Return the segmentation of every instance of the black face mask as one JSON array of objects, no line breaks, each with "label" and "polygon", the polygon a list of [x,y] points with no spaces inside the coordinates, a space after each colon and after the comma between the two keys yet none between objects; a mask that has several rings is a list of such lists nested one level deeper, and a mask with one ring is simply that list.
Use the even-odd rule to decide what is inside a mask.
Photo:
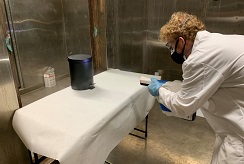
[{"label": "black face mask", "polygon": [[185,62],[184,55],[185,43],[183,49],[181,53],[178,53],[176,50],[178,45],[179,39],[178,39],[175,46],[175,49],[171,55],[172,60],[178,64],[183,64],[184,60]]}]

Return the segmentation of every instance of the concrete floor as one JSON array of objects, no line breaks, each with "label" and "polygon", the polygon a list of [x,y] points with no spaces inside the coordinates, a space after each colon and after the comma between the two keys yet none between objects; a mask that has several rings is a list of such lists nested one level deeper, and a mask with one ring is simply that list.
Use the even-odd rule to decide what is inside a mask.
[{"label": "concrete floor", "polygon": [[[129,135],[122,140],[114,149],[107,158],[107,161],[114,164],[147,164],[210,164],[215,136],[213,131],[204,118],[198,116],[195,121],[188,121],[173,117],[168,117],[162,113],[157,102],[156,102],[149,114],[148,131],[148,136],[146,140],[132,135]],[[27,94],[21,95],[22,104],[24,106],[52,93],[67,87],[70,85],[70,80],[67,78],[60,81],[58,81],[56,86],[51,88],[42,88]],[[137,128],[143,129],[145,124],[145,119]],[[48,159],[42,163],[49,164],[52,160]],[[133,131],[132,133],[143,136],[144,135]]]}]

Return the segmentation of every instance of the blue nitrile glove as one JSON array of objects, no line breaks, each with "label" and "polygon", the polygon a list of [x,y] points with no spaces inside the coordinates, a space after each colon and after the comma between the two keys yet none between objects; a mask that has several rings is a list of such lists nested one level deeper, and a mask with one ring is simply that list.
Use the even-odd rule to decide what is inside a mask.
[{"label": "blue nitrile glove", "polygon": [[[164,104],[158,103],[160,104],[160,108],[165,112],[170,112],[172,111],[163,105]],[[168,81],[164,80],[158,80],[158,82],[162,84],[162,85],[166,83]]]},{"label": "blue nitrile glove", "polygon": [[160,102],[160,107],[163,111],[167,112],[171,112],[171,110],[170,110],[162,104]]},{"label": "blue nitrile glove", "polygon": [[158,82],[162,85],[166,83],[168,81],[166,80],[158,80]]},{"label": "blue nitrile glove", "polygon": [[153,77],[151,78],[151,82],[148,86],[148,89],[151,95],[154,96],[159,96],[159,90],[158,92],[159,89],[162,85],[163,84],[167,82],[167,81],[160,80],[160,83],[157,79]]}]

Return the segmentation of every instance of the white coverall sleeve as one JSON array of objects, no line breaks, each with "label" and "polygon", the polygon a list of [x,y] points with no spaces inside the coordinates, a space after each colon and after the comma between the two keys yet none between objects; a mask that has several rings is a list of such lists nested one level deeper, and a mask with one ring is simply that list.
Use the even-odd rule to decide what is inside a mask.
[{"label": "white coverall sleeve", "polygon": [[188,63],[185,61],[182,67],[183,71],[183,80],[181,88],[178,92],[175,92],[167,86],[167,83],[161,87],[160,86],[158,101],[172,111],[172,116],[182,117],[186,117],[192,114],[198,110],[216,91],[220,86],[224,80],[223,76],[219,71],[205,63],[198,63],[196,62],[192,63]]}]

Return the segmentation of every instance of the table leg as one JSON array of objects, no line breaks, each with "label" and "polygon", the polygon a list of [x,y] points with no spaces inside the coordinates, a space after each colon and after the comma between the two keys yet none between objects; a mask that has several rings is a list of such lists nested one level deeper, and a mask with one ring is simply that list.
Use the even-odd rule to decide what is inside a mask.
[{"label": "table leg", "polygon": [[[33,153],[34,155],[34,160],[33,162],[32,154],[30,150],[28,150],[30,159],[30,164],[39,164],[47,158],[48,157],[42,156],[39,158],[37,153]],[[60,164],[58,160],[55,160],[50,163],[51,164]]]},{"label": "table leg", "polygon": [[32,155],[31,151],[28,150],[28,152],[30,160],[30,164],[35,164],[33,162]]},{"label": "table leg", "polygon": [[34,155],[35,164],[39,164],[39,161],[38,156],[35,152]]},{"label": "table leg", "polygon": [[142,137],[138,135],[130,133],[128,134],[141,138],[146,139],[148,134],[148,114],[145,119],[146,119],[145,128],[145,130],[140,129],[136,128],[134,128],[134,130],[144,133],[144,137]]}]

